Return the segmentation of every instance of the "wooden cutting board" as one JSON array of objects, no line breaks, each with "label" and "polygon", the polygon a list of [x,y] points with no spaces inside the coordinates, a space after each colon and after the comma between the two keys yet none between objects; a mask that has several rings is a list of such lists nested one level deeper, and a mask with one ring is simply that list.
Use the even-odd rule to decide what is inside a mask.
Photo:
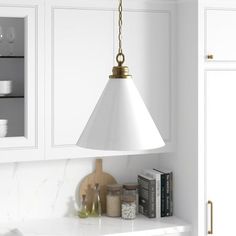
[{"label": "wooden cutting board", "polygon": [[114,177],[111,175],[107,173],[103,172],[102,163],[102,159],[96,159],[95,170],[94,172],[88,175],[84,178],[80,184],[79,189],[79,196],[81,199],[82,195],[82,194],[86,194],[87,200],[87,206],[89,211],[91,211],[93,198],[94,192],[94,187],[96,183],[98,183],[100,187],[100,195],[101,199],[102,213],[106,213],[106,186],[109,184],[115,184],[117,183]]}]

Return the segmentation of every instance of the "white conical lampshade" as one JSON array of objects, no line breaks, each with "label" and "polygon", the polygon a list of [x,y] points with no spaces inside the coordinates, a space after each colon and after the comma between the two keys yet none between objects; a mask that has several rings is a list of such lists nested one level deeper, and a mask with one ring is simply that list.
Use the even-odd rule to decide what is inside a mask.
[{"label": "white conical lampshade", "polygon": [[107,84],[84,130],[77,143],[78,146],[91,149],[106,150],[129,151],[152,149],[158,148],[165,145],[163,140],[148,111],[134,84],[132,79],[109,79]]}]

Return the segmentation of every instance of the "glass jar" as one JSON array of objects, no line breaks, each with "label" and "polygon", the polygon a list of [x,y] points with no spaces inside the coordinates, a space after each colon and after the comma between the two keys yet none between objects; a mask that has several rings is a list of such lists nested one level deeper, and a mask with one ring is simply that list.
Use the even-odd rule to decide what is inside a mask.
[{"label": "glass jar", "polygon": [[138,214],[139,197],[138,190],[138,184],[136,183],[127,183],[123,185],[123,195],[129,195],[135,197],[136,205],[136,214]]},{"label": "glass jar", "polygon": [[106,204],[106,210],[107,216],[112,217],[120,217],[121,215],[121,201],[122,185],[117,184],[113,184],[111,185],[107,185],[107,189]]},{"label": "glass jar", "polygon": [[98,183],[96,183],[94,189],[94,193],[92,205],[92,209],[90,215],[91,216],[96,217],[100,217],[102,213],[101,204],[100,192],[100,188]]},{"label": "glass jar", "polygon": [[87,218],[89,214],[88,209],[87,211],[87,206],[86,195],[84,195],[86,194],[82,195],[81,204],[80,202],[79,217],[82,218]]},{"label": "glass jar", "polygon": [[126,220],[130,219],[131,220],[136,218],[136,197],[131,195],[124,195],[122,196],[121,211],[121,215],[123,219],[128,219]]}]

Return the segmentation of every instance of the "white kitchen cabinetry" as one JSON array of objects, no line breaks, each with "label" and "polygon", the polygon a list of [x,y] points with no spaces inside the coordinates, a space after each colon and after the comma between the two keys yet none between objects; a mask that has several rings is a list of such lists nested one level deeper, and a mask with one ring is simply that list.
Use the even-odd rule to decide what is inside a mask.
[{"label": "white kitchen cabinetry", "polygon": [[99,97],[103,90],[107,81],[107,77],[112,67],[113,57],[113,11],[80,9],[79,7],[69,7],[55,6],[47,6],[47,16],[46,20],[47,24],[47,53],[46,94],[46,154],[47,158],[67,158],[93,156],[100,153],[93,151],[89,152],[88,150],[80,148],[75,145]]},{"label": "white kitchen cabinetry", "polygon": [[124,20],[124,50],[127,60],[125,64],[129,66],[130,72],[134,77],[134,81],[142,96],[166,143],[166,148],[142,152],[125,152],[97,151],[80,148],[75,145],[87,122],[107,82],[115,61],[117,50],[117,18],[115,5],[102,1],[98,6],[95,1],[91,8],[91,2],[86,4],[76,1],[54,1],[46,1],[46,114],[46,159],[65,158],[75,158],[91,156],[104,156],[162,152],[171,151],[173,147],[174,134],[173,130],[173,102],[172,98],[173,88],[173,65],[174,51],[172,51],[172,45],[174,41],[174,30],[171,16],[175,14],[173,5],[143,4],[143,0],[135,4],[130,1],[125,2]]},{"label": "white kitchen cabinetry", "polygon": [[175,214],[186,220],[190,220],[193,227],[192,235],[197,236],[209,235],[211,216],[207,200],[213,201],[213,236],[231,235],[233,231],[235,206],[233,202],[235,198],[235,149],[235,116],[236,98],[235,94],[236,86],[236,49],[235,45],[236,7],[235,1],[225,0],[182,0],[177,5],[177,76],[177,148],[176,153],[164,154],[159,166],[174,170],[174,210]]},{"label": "white kitchen cabinetry", "polygon": [[[235,158],[236,150],[235,152],[236,114],[236,96],[235,92],[236,84],[236,71],[223,70],[219,71],[206,71],[206,142],[206,152],[207,188],[207,199],[213,202],[213,236],[230,235],[234,229],[234,212],[236,211],[236,207],[232,200],[236,198],[235,179]],[[210,218],[210,208],[209,210],[209,220]]]},{"label": "white kitchen cabinetry", "polygon": [[[236,36],[234,31],[236,24],[236,4],[228,1],[224,2],[215,1],[208,4],[205,8],[205,53],[210,53],[214,56],[212,60],[207,60],[205,64],[203,63],[201,68],[204,73],[204,88],[205,94],[204,98],[205,104],[204,103],[205,145],[204,149],[205,151],[205,198],[204,202],[207,209],[206,222],[206,229],[211,231],[211,219],[213,219],[212,226],[213,236],[229,235],[232,234],[234,213],[236,208],[232,202],[236,195],[234,179],[235,179],[234,159],[235,153],[235,133],[236,129],[235,122],[236,114],[235,110],[236,100],[235,92],[236,86],[236,51],[235,42]],[[211,201],[213,205],[213,213],[211,216],[211,205],[206,206],[208,201]]]},{"label": "white kitchen cabinetry", "polygon": [[0,0],[0,17],[15,17],[24,18],[25,27],[24,60],[24,93],[21,98],[11,98],[7,104],[0,99],[1,112],[11,118],[10,122],[15,124],[14,130],[16,137],[12,135],[13,125],[9,131],[9,137],[1,138],[0,143],[0,162],[4,162],[87,157],[169,152],[174,150],[175,130],[175,52],[174,48],[175,42],[175,3],[166,3],[141,0],[137,2],[131,1],[125,2],[124,11],[124,48],[127,60],[125,64],[129,66],[135,83],[143,98],[166,143],[165,147],[160,149],[141,152],[127,152],[97,151],[79,148],[75,145],[97,101],[105,86],[115,61],[117,50],[117,2],[105,0],[99,1],[78,1],[72,0],[68,1],[54,0],[47,1],[41,0],[12,0],[8,1]]},{"label": "white kitchen cabinetry", "polygon": [[[235,93],[236,85],[236,48],[234,42],[236,38],[235,32],[236,20],[236,5],[234,1],[214,1],[213,0],[202,3],[199,13],[199,34],[200,44],[199,56],[198,107],[198,125],[199,137],[198,142],[199,184],[199,225],[202,225],[202,233],[207,236],[207,231],[211,231],[211,219],[213,219],[212,226],[213,236],[232,235],[234,220],[235,207],[233,201],[236,195],[234,179],[235,179],[235,170],[234,166],[235,160],[235,137],[234,139],[236,128],[235,124],[236,112],[235,113],[236,99]],[[209,200],[213,203],[213,213],[211,216],[211,204],[207,204]],[[214,57],[211,59],[206,59],[210,53]]]},{"label": "white kitchen cabinetry", "polygon": [[207,61],[228,62],[236,62],[236,43],[235,45],[236,37],[235,29],[236,27],[236,9],[230,8],[225,8],[211,8],[210,9],[206,8],[205,13],[206,28],[205,43],[205,54],[214,56],[211,58]]},{"label": "white kitchen cabinetry", "polygon": [[[17,73],[11,73],[7,74],[3,69],[10,71],[15,69],[14,64],[18,68],[24,63],[24,84],[23,95],[20,97],[0,97],[0,117],[3,119],[8,119],[10,137],[5,137],[0,139],[0,162],[6,162],[28,160],[36,160],[43,159],[44,141],[44,69],[44,9],[43,1],[34,0],[30,1],[21,0],[21,1],[14,0],[4,1],[0,0],[0,17],[3,17],[11,19],[18,18],[24,20],[24,35],[23,52],[15,50],[13,47],[17,48],[17,44],[19,43],[19,32],[15,28],[15,37],[12,48],[13,52],[10,52],[5,44],[7,40],[6,26],[2,24],[3,36],[3,42],[1,42],[1,52],[4,56],[7,53],[12,53],[15,56],[22,56],[18,54],[23,53],[24,57],[20,58],[11,58],[11,54],[8,58],[1,58],[1,80],[13,80],[13,90],[16,88],[17,81],[14,81],[14,78],[8,76],[17,76]],[[22,125],[13,129],[13,126],[17,126],[17,122]],[[22,71],[20,68],[17,72]]]}]

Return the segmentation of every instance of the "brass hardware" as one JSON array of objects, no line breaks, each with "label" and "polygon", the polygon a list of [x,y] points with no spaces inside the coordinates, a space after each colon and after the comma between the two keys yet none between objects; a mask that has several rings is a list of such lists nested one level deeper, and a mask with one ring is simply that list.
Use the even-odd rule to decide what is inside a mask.
[{"label": "brass hardware", "polygon": [[214,59],[214,56],[212,54],[208,54],[210,55],[207,55],[207,59],[212,60]]},{"label": "brass hardware", "polygon": [[130,76],[129,74],[129,70],[127,66],[114,66],[112,71],[112,75],[109,76],[110,79],[125,79],[132,78],[131,74]]},{"label": "brass hardware", "polygon": [[[119,0],[119,5],[118,9],[119,13],[119,21],[118,23],[119,27],[119,31],[118,36],[119,46],[118,55],[120,54],[124,54],[122,52],[122,27],[123,21],[122,16],[123,18],[122,14],[123,10],[122,4],[122,0]],[[117,62],[119,63],[118,59]],[[122,66],[122,65],[123,64],[119,65]]]},{"label": "brass hardware", "polygon": [[118,26],[119,24],[118,40],[119,44],[118,53],[116,57],[116,60],[118,64],[118,66],[114,66],[112,71],[112,75],[109,76],[110,79],[123,79],[132,78],[131,74],[130,76],[129,74],[129,70],[127,66],[123,66],[123,64],[125,61],[125,55],[123,54],[122,45],[122,26],[123,22],[122,15],[123,9],[122,4],[122,0],[119,0],[119,5],[118,9],[119,13],[119,19]]},{"label": "brass hardware", "polygon": [[208,234],[213,234],[213,202],[209,200],[208,202],[208,206],[210,206],[210,230],[208,230]]},{"label": "brass hardware", "polygon": [[116,60],[119,66],[121,67],[125,60],[125,55],[121,52],[119,52],[116,57]]}]

